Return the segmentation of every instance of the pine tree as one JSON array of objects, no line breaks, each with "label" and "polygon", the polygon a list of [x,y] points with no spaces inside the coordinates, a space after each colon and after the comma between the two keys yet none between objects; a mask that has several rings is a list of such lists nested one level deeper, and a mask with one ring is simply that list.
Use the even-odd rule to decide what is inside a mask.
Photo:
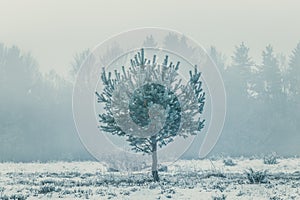
[{"label": "pine tree", "polygon": [[188,44],[187,41],[186,37],[183,35],[180,37],[177,36],[177,34],[169,33],[164,39],[164,45],[166,49],[172,50],[178,53],[184,57],[189,58],[187,57],[192,57],[195,51],[195,49]]},{"label": "pine tree", "polygon": [[299,126],[300,116],[299,112],[300,108],[300,42],[299,42],[296,47],[293,51],[291,57],[290,55],[289,70],[287,75],[290,83],[289,85],[290,87],[289,100],[289,111],[288,109],[289,115],[289,122],[291,127],[294,127],[295,130],[299,130]]},{"label": "pine tree", "polygon": [[224,73],[225,68],[226,68],[225,64],[225,60],[226,60],[224,55],[221,53],[217,51],[216,47],[212,46],[211,45],[209,55],[216,65],[221,72],[222,73]]},{"label": "pine tree", "polygon": [[257,78],[257,74],[259,70],[259,69],[255,64],[251,57],[249,55],[249,51],[250,49],[242,42],[240,45],[235,47],[235,51],[233,56],[232,57],[232,63],[230,71],[232,71],[237,77],[237,81],[241,86],[243,91],[245,91],[244,94],[248,97],[252,98],[256,98],[258,97]]},{"label": "pine tree", "polygon": [[90,53],[90,50],[88,49],[85,50],[79,53],[75,54],[74,59],[71,63],[71,67],[70,74],[72,78],[73,79],[74,79],[81,66]]},{"label": "pine tree", "polygon": [[241,67],[245,68],[254,65],[254,63],[252,59],[249,55],[249,51],[250,49],[242,42],[240,45],[235,47],[235,51],[233,56],[232,57],[233,62],[232,66]]},{"label": "pine tree", "polygon": [[152,35],[149,36],[148,35],[143,43],[143,47],[156,47],[157,45],[157,44],[154,39]]},{"label": "pine tree", "polygon": [[300,94],[300,42],[299,42],[296,47],[293,51],[291,57],[290,55],[289,72],[289,77],[291,85],[291,89],[294,96]]},{"label": "pine tree", "polygon": [[274,98],[274,96],[279,97],[279,96],[282,92],[282,83],[281,79],[282,79],[280,72],[279,66],[279,62],[274,53],[273,47],[269,44],[262,53],[262,60],[261,85],[262,87],[261,92],[263,95],[264,93],[266,98]]},{"label": "pine tree", "polygon": [[182,80],[178,78],[178,71],[180,63],[174,64],[168,61],[168,56],[166,56],[162,64],[157,64],[155,54],[152,61],[145,58],[143,48],[131,61],[131,67],[126,70],[123,65],[121,72],[114,70],[114,79],[111,72],[106,72],[104,68],[101,77],[104,88],[101,93],[95,92],[98,98],[98,102],[104,106],[105,112],[99,114],[100,129],[105,132],[124,137],[129,143],[133,151],[142,153],[152,155],[152,174],[155,182],[159,180],[157,165],[157,149],[162,147],[172,142],[178,136],[185,138],[191,135],[196,135],[204,126],[204,121],[201,117],[204,108],[205,98],[205,93],[202,88],[201,75],[196,66],[194,72],[190,71],[190,78],[186,85],[182,85]]}]

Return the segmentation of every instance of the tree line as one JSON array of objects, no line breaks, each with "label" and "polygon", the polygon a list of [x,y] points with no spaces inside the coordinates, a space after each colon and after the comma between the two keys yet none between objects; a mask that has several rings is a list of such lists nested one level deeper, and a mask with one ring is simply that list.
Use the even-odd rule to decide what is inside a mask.
[{"label": "tree line", "polygon": [[[235,47],[234,53],[228,57],[214,47],[210,47],[208,53],[217,66],[223,78],[227,95],[227,115],[222,135],[212,154],[247,155],[266,153],[275,151],[282,155],[299,155],[300,129],[300,43],[297,44],[289,56],[277,53],[270,44],[261,53],[261,61],[252,60],[250,49],[244,42]],[[10,47],[0,44],[0,157],[0,161],[28,161],[37,160],[41,161],[56,160],[88,160],[92,159],[81,143],[77,135],[72,115],[72,89],[75,75],[81,64],[89,53],[88,49],[76,55],[70,63],[70,79],[63,78],[53,70],[43,75],[39,69],[38,63],[30,54],[25,53],[15,46]],[[193,49],[189,47],[184,37],[180,38],[171,34],[165,38],[165,46],[174,45],[183,55],[193,53]],[[145,39],[143,46],[155,47],[157,44],[151,35]],[[115,52],[123,51],[120,46],[116,45],[107,51],[107,58],[113,56]],[[197,145],[192,145],[191,149],[187,152],[186,157],[197,157]]]}]

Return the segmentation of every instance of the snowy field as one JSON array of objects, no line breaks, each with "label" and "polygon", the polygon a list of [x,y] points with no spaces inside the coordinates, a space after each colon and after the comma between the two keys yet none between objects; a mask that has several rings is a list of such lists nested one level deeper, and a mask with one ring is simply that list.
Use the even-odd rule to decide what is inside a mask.
[{"label": "snowy field", "polygon": [[239,159],[188,160],[180,160],[173,164],[165,163],[161,164],[160,183],[153,183],[151,175],[148,167],[140,171],[120,171],[113,169],[106,163],[92,162],[64,162],[42,163],[0,163],[0,199],[46,199],[50,198],[57,199],[61,198],[66,199],[144,199],[198,199],[202,200],[211,199],[219,200],[226,199],[267,199],[271,200],[288,199],[300,199],[300,159],[296,158],[278,159],[267,164],[261,159],[237,158]]}]

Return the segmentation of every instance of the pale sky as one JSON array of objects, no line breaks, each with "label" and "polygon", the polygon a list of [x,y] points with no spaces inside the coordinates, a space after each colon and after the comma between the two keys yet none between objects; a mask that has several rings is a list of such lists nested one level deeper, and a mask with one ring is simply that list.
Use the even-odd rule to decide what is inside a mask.
[{"label": "pale sky", "polygon": [[192,1],[158,0],[147,1],[139,0],[97,0],[21,0],[0,0],[0,43],[10,46],[14,44],[20,47],[23,51],[30,52],[37,60],[43,72],[53,69],[65,75],[68,70],[73,57],[76,53],[88,48],[92,48],[114,34],[135,28],[144,27],[159,27],[173,29],[190,36],[204,46],[214,45],[229,56],[234,49],[234,45],[238,44],[243,41],[249,46],[254,57],[258,59],[261,51],[267,44],[271,43],[277,51],[289,54],[300,40],[300,1],[294,0],[280,0],[276,1],[266,0],[253,0],[249,1],[235,0],[219,1],[213,0],[209,1],[205,0]]}]

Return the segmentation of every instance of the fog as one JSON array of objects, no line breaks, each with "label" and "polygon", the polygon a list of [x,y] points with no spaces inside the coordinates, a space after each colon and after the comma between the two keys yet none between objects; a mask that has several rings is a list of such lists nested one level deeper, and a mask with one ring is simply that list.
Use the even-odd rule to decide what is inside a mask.
[{"label": "fog", "polygon": [[256,60],[260,59],[260,50],[269,44],[273,44],[281,53],[289,54],[299,40],[300,30],[299,22],[300,14],[300,2],[295,0],[263,1],[258,0],[246,1],[233,0],[221,1],[214,0],[210,1],[197,1],[192,0],[175,2],[170,0],[162,1],[157,0],[140,2],[136,0],[122,1],[115,0],[107,1],[90,0],[86,1],[73,1],[69,0],[61,1],[56,0],[52,1],[48,0],[44,1],[30,0],[20,2],[16,0],[8,1],[0,0],[0,41],[8,45],[17,45],[21,48],[32,53],[35,58],[39,60],[40,68],[44,73],[54,68],[59,74],[67,75],[70,61],[75,54],[87,48],[92,48],[109,37],[120,32],[139,27],[164,27],[179,31],[193,38],[208,49],[211,44],[216,46],[229,56],[234,49],[234,45],[244,41],[253,49],[252,55]]},{"label": "fog", "polygon": [[[227,113],[224,127],[220,140],[209,156],[219,155],[246,156],[266,154],[273,152],[286,156],[300,155],[300,127],[299,123],[300,119],[300,32],[299,19],[300,4],[296,1],[259,1],[243,2],[232,0],[220,3],[213,1],[209,3],[202,1],[190,1],[180,2],[166,1],[162,2],[156,1],[146,2],[134,1],[120,2],[82,1],[78,2],[68,1],[38,1],[30,0],[25,2],[9,1],[0,1],[0,117],[0,161],[89,160],[93,159],[85,149],[77,135],[72,113],[72,91],[76,73],[90,50],[102,41],[115,34],[133,28],[146,26],[165,27],[177,30],[194,39],[204,46],[218,67],[223,78],[227,95]],[[199,145],[196,141],[185,155],[185,158],[197,158]],[[190,50],[187,44],[180,42],[182,38],[172,38],[172,43],[178,45],[184,52]]]}]

